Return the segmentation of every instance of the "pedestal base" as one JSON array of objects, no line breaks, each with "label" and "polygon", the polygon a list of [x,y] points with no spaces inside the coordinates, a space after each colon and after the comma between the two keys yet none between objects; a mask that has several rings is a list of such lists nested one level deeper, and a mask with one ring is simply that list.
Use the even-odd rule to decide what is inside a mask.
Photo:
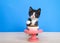
[{"label": "pedestal base", "polygon": [[34,39],[30,38],[27,40],[31,42],[36,42],[40,40],[38,38]]},{"label": "pedestal base", "polygon": [[29,30],[26,29],[24,32],[28,34],[32,34],[29,36],[31,36],[28,40],[28,41],[33,42],[39,41],[39,40],[36,35],[37,34],[42,32],[41,28],[40,30],[36,27],[28,27]]}]

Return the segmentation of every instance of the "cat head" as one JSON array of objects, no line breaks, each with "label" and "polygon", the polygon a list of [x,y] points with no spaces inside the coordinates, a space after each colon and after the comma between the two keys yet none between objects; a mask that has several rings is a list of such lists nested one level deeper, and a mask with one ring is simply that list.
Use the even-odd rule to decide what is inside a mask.
[{"label": "cat head", "polygon": [[29,17],[33,19],[34,18],[39,18],[41,12],[41,8],[40,8],[36,10],[31,7],[29,9]]}]

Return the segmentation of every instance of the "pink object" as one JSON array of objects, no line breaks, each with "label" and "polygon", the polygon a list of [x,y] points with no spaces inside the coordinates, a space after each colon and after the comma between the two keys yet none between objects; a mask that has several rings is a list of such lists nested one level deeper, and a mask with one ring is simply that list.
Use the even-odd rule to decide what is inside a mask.
[{"label": "pink object", "polygon": [[[30,34],[31,34],[31,37],[27,40],[30,41],[34,42],[39,40],[36,36],[37,33],[41,33],[42,32],[41,28],[39,31],[38,29],[33,27],[34,28],[29,28],[24,31],[25,33]],[[28,31],[28,29],[29,29],[29,30]]]}]

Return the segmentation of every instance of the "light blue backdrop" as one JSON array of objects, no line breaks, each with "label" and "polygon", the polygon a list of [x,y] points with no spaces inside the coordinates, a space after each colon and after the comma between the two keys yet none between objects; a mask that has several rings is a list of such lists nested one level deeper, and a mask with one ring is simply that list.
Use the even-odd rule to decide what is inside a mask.
[{"label": "light blue backdrop", "polygon": [[0,0],[0,32],[20,32],[24,31],[24,30],[26,27],[26,23],[25,23],[28,18],[28,11],[30,6],[31,6],[35,9],[41,8],[42,9],[40,18],[39,19],[39,26],[42,30],[43,29],[44,32],[60,32],[60,0]]}]

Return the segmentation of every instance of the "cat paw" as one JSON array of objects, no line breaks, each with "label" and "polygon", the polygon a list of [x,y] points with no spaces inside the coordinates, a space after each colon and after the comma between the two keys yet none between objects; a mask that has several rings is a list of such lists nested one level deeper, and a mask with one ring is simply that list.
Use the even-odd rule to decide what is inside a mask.
[{"label": "cat paw", "polygon": [[30,24],[30,21],[27,21],[26,24]]}]

